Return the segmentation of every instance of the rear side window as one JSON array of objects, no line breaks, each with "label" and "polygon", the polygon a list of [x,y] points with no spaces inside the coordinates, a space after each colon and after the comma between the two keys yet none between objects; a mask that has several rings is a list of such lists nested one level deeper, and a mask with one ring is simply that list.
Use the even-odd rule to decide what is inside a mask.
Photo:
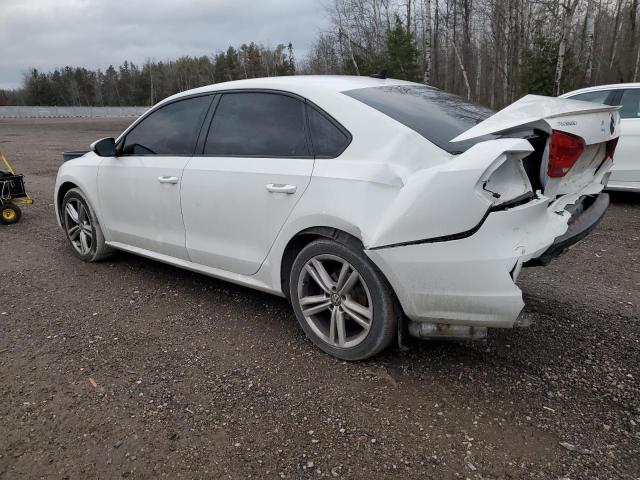
[{"label": "rear side window", "polygon": [[383,113],[415,131],[431,142],[447,152],[454,154],[462,153],[475,144],[496,137],[488,136],[466,141],[453,143],[449,141],[495,113],[488,109],[471,103],[458,96],[444,92],[432,87],[416,85],[395,85],[380,87],[371,87],[347,91],[343,93]]},{"label": "rear side window", "polygon": [[640,118],[640,89],[626,89],[623,93],[620,102],[621,106],[620,113],[621,118]]},{"label": "rear side window", "polygon": [[608,98],[611,93],[611,90],[604,90],[600,91],[596,91],[583,93],[579,94],[569,97],[569,99],[573,100],[577,100],[590,102],[602,104],[605,104]]},{"label": "rear side window", "polygon": [[145,118],[128,133],[124,141],[122,153],[126,155],[193,155],[198,135],[207,109],[211,101],[211,96],[200,96],[174,102],[158,109]]},{"label": "rear side window", "polygon": [[307,110],[308,114],[309,125],[315,156],[323,158],[334,158],[341,154],[350,142],[350,137],[342,130],[321,113],[314,108],[309,106]]},{"label": "rear side window", "polygon": [[297,99],[286,95],[256,92],[230,93],[222,95],[211,124],[204,150],[205,155],[220,156],[302,157],[309,157],[305,127],[305,118],[304,103]]}]

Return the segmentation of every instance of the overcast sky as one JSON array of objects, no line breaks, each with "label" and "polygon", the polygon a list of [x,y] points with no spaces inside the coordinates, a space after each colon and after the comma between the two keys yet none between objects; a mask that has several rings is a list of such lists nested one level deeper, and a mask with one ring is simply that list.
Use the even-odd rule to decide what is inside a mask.
[{"label": "overcast sky", "polygon": [[157,60],[174,59],[182,55],[210,55],[231,45],[238,46],[252,41],[269,46],[292,42],[296,56],[300,58],[306,53],[320,30],[326,27],[326,17],[321,0],[0,0],[0,88],[14,88],[20,86],[23,73],[32,67],[47,70],[66,65],[106,69],[110,64],[119,65],[126,59],[140,64],[149,58]]}]

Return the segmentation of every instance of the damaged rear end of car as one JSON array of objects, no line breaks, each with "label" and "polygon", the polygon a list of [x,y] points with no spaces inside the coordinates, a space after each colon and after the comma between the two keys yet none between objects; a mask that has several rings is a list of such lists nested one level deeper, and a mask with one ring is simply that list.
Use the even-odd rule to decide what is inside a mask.
[{"label": "damaged rear end of car", "polygon": [[[528,323],[521,314],[524,304],[516,280],[523,267],[546,264],[587,235],[603,217],[609,204],[608,194],[602,192],[609,176],[618,135],[619,116],[615,107],[529,95],[450,140],[472,145],[462,152],[453,154],[447,163],[435,169],[418,170],[411,175],[395,200],[382,215],[378,227],[366,246],[366,252],[388,278],[409,320],[409,333],[424,338],[480,338],[486,335],[487,328],[509,328]],[[446,204],[446,222],[426,205]]]}]

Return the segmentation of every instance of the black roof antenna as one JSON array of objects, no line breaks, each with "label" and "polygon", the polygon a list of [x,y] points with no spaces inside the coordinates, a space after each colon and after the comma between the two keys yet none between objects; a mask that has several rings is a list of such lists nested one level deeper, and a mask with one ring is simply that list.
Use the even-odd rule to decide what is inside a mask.
[{"label": "black roof antenna", "polygon": [[371,78],[382,79],[386,79],[387,77],[387,69],[383,69],[378,72],[370,75]]}]

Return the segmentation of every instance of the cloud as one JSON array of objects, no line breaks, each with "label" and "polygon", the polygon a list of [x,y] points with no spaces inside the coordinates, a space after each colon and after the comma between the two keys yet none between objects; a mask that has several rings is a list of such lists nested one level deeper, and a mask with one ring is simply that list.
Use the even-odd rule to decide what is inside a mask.
[{"label": "cloud", "polygon": [[150,58],[157,60],[174,59],[182,55],[211,55],[232,45],[236,46],[253,41],[268,46],[292,42],[298,59],[308,51],[318,32],[326,27],[326,17],[321,0],[0,0],[0,44],[3,52],[0,58],[0,88],[19,87],[24,72],[33,67],[45,71],[67,65],[106,69],[110,64],[119,65],[125,60],[141,63]]}]

